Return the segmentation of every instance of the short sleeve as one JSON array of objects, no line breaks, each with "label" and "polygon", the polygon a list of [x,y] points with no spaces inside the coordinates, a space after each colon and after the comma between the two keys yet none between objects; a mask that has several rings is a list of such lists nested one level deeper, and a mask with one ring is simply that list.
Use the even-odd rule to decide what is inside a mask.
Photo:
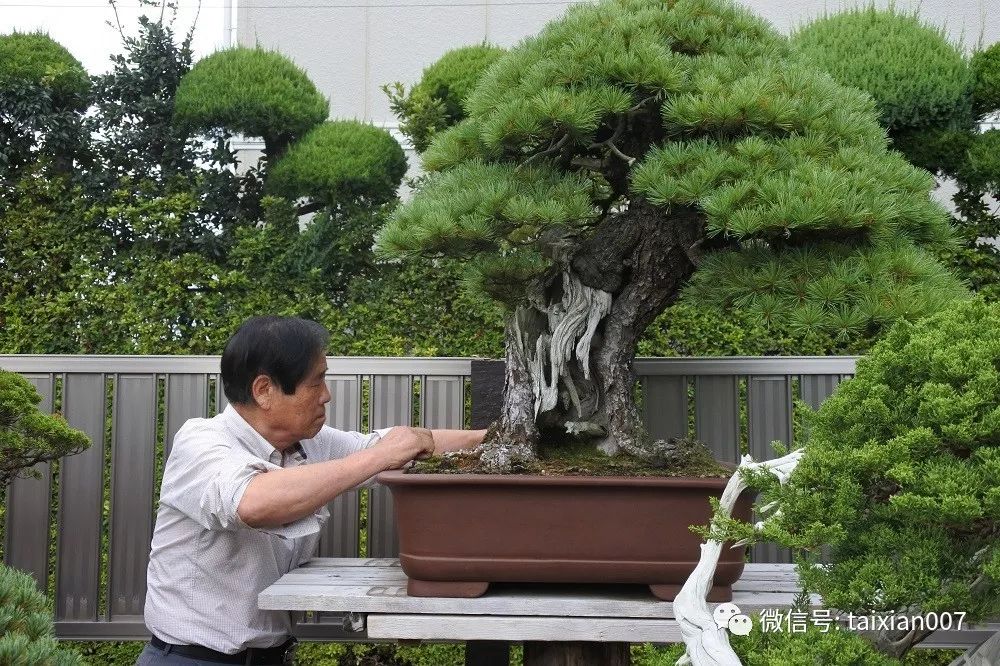
[{"label": "short sleeve", "polygon": [[343,458],[373,446],[392,429],[392,427],[377,429],[370,433],[364,433],[353,431],[343,431],[324,425],[316,437],[300,442],[310,462],[321,462]]},{"label": "short sleeve", "polygon": [[277,527],[251,528],[240,519],[237,511],[245,491],[255,476],[281,467],[256,457],[240,447],[229,445],[221,434],[210,429],[196,427],[182,429],[177,435],[165,469],[160,501],[184,514],[208,530],[232,531],[240,529],[257,529],[285,538],[294,538],[318,532],[321,526],[315,515],[306,516],[292,523]]}]

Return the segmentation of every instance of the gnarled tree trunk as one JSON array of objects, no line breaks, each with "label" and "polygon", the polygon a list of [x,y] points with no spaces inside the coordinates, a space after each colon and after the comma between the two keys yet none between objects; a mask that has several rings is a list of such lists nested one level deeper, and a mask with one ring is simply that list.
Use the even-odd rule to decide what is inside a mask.
[{"label": "gnarled tree trunk", "polygon": [[637,344],[644,330],[676,297],[697,263],[704,234],[704,218],[692,209],[675,209],[668,213],[636,198],[622,212],[610,214],[586,242],[560,255],[553,251],[559,271],[538,282],[523,304],[509,317],[506,327],[506,378],[501,416],[488,433],[481,460],[488,471],[508,472],[516,469],[519,462],[534,458],[540,436],[561,432],[591,439],[608,455],[621,450],[642,456],[652,443],[641,422],[634,398],[635,375],[633,365]]}]

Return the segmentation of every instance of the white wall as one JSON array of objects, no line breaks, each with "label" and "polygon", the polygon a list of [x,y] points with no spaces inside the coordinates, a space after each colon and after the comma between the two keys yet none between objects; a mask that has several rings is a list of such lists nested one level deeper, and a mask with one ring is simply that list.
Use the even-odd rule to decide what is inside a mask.
[{"label": "white wall", "polygon": [[[423,69],[451,48],[485,41],[509,47],[525,36],[537,33],[546,22],[561,15],[570,3],[535,0],[333,0],[330,7],[317,8],[315,2],[298,0],[256,0],[238,7],[238,42],[248,45],[258,44],[284,52],[306,70],[323,93],[330,97],[332,117],[365,119],[383,126],[395,124],[381,85],[397,80],[410,84],[418,80]],[[919,6],[919,14],[929,21],[944,26],[955,40],[962,39],[968,49],[975,46],[981,34],[986,45],[1000,40],[1000,0],[897,0],[896,7],[903,9]],[[785,32],[809,19],[858,2],[803,0],[749,0],[743,3]]]}]

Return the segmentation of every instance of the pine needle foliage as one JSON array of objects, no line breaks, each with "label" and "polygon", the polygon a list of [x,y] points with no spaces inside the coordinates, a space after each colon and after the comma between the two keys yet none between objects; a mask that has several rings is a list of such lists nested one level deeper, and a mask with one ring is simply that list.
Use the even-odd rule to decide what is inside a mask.
[{"label": "pine needle foliage", "polygon": [[61,649],[53,635],[51,619],[51,611],[43,594],[37,590],[35,582],[29,575],[0,564],[0,663],[33,666],[77,666],[84,663],[75,653]]},{"label": "pine needle foliage", "polygon": [[302,69],[280,53],[259,48],[237,47],[219,51],[197,62],[182,80],[176,94],[175,118],[182,126],[197,129],[225,128],[284,145],[325,120],[329,112],[329,104]]},{"label": "pine needle foliage", "polygon": [[[899,611],[909,614],[964,610],[968,623],[1000,614],[1000,394],[1000,306],[973,298],[916,323],[900,322],[858,364],[856,376],[842,384],[811,418],[805,456],[784,487],[765,479],[762,501],[778,500],[782,513],[769,521],[759,537],[807,550],[800,571],[805,587],[823,596],[826,605],[856,613]],[[830,565],[813,567],[821,544],[830,544]],[[745,526],[732,532],[749,534]]]},{"label": "pine needle foliage", "polygon": [[396,140],[386,131],[368,124],[352,121],[328,121],[312,129],[301,139],[292,144],[269,172],[265,187],[266,192],[294,201],[301,197],[311,197],[328,205],[349,201],[378,205],[394,198],[407,166],[405,154]]},{"label": "pine needle foliage", "polygon": [[90,87],[90,79],[82,64],[67,49],[43,32],[20,33],[14,32],[6,35],[0,35],[0,93],[19,85],[41,86],[50,90],[56,107],[83,109],[86,105],[86,97]]},{"label": "pine needle foliage", "polygon": [[502,48],[487,44],[481,44],[454,49],[447,52],[423,71],[421,78],[408,92],[402,83],[397,82],[382,87],[390,99],[391,109],[400,119],[400,131],[411,139],[417,153],[423,153],[436,133],[466,118],[463,102],[476,85],[486,69],[506,52]]},{"label": "pine needle foliage", "polygon": [[[769,24],[728,0],[605,0],[596,4],[576,5],[534,37],[527,38],[491,66],[466,100],[467,118],[435,136],[422,159],[431,176],[412,201],[399,208],[377,238],[383,251],[393,256],[444,255],[472,257],[468,286],[510,306],[560,257],[580,246],[595,228],[638,199],[657,205],[666,219],[675,211],[695,209],[713,248],[724,248],[700,267],[696,286],[685,296],[715,308],[746,307],[763,319],[791,318],[801,328],[816,326],[837,336],[853,329],[876,330],[897,313],[916,318],[965,293],[963,287],[917,248],[951,247],[953,238],[945,210],[928,198],[933,178],[890,150],[872,97],[842,85],[806,62]],[[782,270],[763,279],[770,266],[809,264],[809,273]],[[906,269],[897,281],[888,269],[891,265]],[[906,286],[906,300],[886,294]]]}]

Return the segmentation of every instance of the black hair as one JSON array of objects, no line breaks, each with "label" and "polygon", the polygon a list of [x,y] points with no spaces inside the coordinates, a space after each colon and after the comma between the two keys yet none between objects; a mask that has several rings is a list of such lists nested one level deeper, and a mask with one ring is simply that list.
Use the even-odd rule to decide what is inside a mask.
[{"label": "black hair", "polygon": [[325,354],[329,336],[328,332],[317,322],[294,317],[260,316],[248,319],[226,343],[221,360],[221,375],[225,394],[230,403],[241,404],[253,404],[252,383],[257,376],[266,375],[278,384],[286,395],[294,393],[297,386],[307,375],[318,357]]}]

